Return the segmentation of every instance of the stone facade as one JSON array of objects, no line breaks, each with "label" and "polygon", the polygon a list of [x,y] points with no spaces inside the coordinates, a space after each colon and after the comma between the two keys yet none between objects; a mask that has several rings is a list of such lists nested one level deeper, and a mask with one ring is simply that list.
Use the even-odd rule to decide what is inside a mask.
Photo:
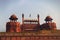
[{"label": "stone facade", "polygon": [[56,23],[51,21],[54,20],[49,16],[48,15],[45,19],[46,23],[42,23],[44,24],[40,25],[40,21],[39,18],[40,20],[39,15],[38,13],[37,18],[38,19],[26,19],[24,18],[24,14],[22,14],[22,22],[21,26],[19,22],[17,22],[18,19],[16,15],[14,14],[15,15],[11,15],[9,19],[10,19],[10,22],[7,22],[6,25],[6,32],[15,32],[28,31],[33,31],[46,30],[56,30]]},{"label": "stone facade", "polygon": [[20,25],[20,23],[18,22],[7,22],[6,27],[6,32],[21,32]]},{"label": "stone facade", "polygon": [[[12,32],[8,33],[10,32],[4,33],[0,33],[0,40],[60,40],[60,32],[59,34],[60,29],[59,31],[51,32],[53,31],[41,31],[41,33],[39,32],[26,32],[14,33],[10,33]],[[44,32],[45,32],[45,33],[44,34]]]}]

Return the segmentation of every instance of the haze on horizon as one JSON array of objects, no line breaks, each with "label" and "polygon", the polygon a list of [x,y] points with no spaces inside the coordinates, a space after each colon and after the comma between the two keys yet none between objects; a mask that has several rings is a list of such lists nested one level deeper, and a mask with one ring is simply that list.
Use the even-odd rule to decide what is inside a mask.
[{"label": "haze on horizon", "polygon": [[57,29],[60,29],[60,17],[59,19],[60,15],[60,0],[0,0],[0,32],[5,32],[6,30],[6,22],[10,21],[9,20],[9,18],[12,14],[16,14],[19,19],[17,20],[20,22],[22,22],[21,18],[22,19],[21,15],[22,17],[22,13],[24,13],[25,17],[25,18],[29,18],[30,13],[31,14],[31,18],[36,18],[37,14],[41,15],[40,16],[40,24],[45,23],[44,18],[45,20],[45,17],[49,15],[54,19],[53,22],[55,22],[57,26]]}]

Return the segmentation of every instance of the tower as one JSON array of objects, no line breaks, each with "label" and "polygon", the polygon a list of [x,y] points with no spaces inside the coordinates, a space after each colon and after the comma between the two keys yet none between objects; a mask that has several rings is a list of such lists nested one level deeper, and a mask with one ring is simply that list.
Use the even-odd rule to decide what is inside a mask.
[{"label": "tower", "polygon": [[49,16],[48,16],[45,18],[46,24],[45,26],[47,29],[56,30],[56,23],[51,21],[54,20]]},{"label": "tower", "polygon": [[22,14],[22,24],[24,24],[24,21],[23,23],[24,19],[24,14]]},{"label": "tower", "polygon": [[39,20],[39,13],[37,16],[38,20],[38,25],[40,21]]},{"label": "tower", "polygon": [[7,22],[6,25],[6,32],[20,32],[21,31],[20,27],[20,23],[16,21],[18,20],[18,19],[16,15],[14,14],[12,15],[11,15],[9,19],[10,21],[11,22]]},{"label": "tower", "polygon": [[[21,27],[22,31],[37,31],[38,30],[40,26],[39,21],[39,14],[37,15],[37,19],[31,19],[33,18],[28,19],[24,18],[24,14],[22,14],[22,23]],[[29,16],[31,17],[31,13]]]}]

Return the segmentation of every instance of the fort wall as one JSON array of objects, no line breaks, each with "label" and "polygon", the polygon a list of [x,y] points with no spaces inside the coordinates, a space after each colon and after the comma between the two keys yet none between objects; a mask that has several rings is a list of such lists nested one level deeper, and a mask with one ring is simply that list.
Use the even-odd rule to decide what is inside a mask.
[{"label": "fort wall", "polygon": [[[0,40],[60,40],[60,35],[59,31],[41,31],[39,32],[19,32],[21,33],[15,32],[17,33],[13,32],[8,33],[10,32],[4,32],[2,33],[1,31],[0,36]],[[40,32],[41,32],[41,33],[40,34]]]}]

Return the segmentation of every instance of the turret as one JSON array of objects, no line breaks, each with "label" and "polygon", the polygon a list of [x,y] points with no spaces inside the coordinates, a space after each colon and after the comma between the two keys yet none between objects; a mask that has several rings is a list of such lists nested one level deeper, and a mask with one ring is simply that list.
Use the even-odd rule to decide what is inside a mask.
[{"label": "turret", "polygon": [[40,21],[39,20],[39,13],[37,16],[38,20],[38,25]]},{"label": "turret", "polygon": [[54,20],[49,16],[48,15],[45,19],[47,27],[51,29],[52,30],[56,30],[56,23],[51,21]]},{"label": "turret", "polygon": [[24,21],[23,23],[24,19],[24,14],[22,14],[22,24],[24,24]]},{"label": "turret", "polygon": [[6,25],[6,32],[20,32],[21,31],[20,27],[20,23],[16,21],[18,20],[18,19],[16,15],[14,14],[12,15],[11,15],[9,19],[10,19],[10,22],[7,22]]}]

